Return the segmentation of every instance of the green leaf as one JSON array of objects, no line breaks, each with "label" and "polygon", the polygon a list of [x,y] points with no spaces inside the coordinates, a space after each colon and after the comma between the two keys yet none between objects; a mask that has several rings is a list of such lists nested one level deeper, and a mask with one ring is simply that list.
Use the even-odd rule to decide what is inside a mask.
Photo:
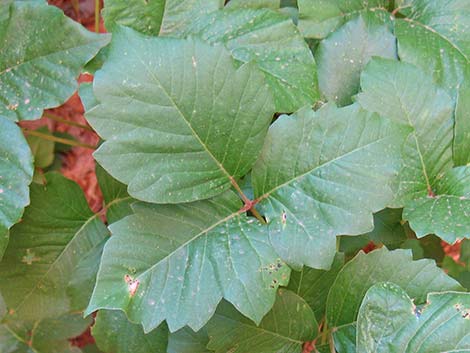
[{"label": "green leaf", "polygon": [[232,9],[237,8],[264,8],[279,9],[281,5],[281,0],[230,0],[226,6],[226,7]]},{"label": "green leaf", "polygon": [[91,319],[83,319],[80,314],[67,314],[54,318],[50,318],[33,323],[15,322],[12,324],[6,324],[0,325],[0,351],[3,353],[80,353],[80,349],[71,346],[69,339],[79,335],[92,323]]},{"label": "green leaf", "polygon": [[393,194],[389,186],[399,166],[401,145],[409,132],[407,128],[368,112],[355,105],[339,109],[333,104],[327,104],[316,112],[308,108],[289,116],[281,116],[270,128],[261,156],[254,168],[252,178],[255,194],[269,222],[271,242],[284,260],[297,269],[304,265],[320,269],[329,269],[335,253],[337,235],[346,234],[355,235],[371,231],[373,227],[372,213],[381,210],[391,201]]},{"label": "green leaf", "polygon": [[168,340],[168,346],[167,353],[208,353],[212,352],[206,348],[209,341],[209,339],[206,327],[196,332],[187,327],[170,334]]},{"label": "green leaf", "polygon": [[136,200],[129,196],[126,185],[123,184],[111,177],[98,163],[96,166],[96,173],[99,185],[103,195],[104,203],[104,208],[106,211],[106,217],[109,224],[111,224],[119,220],[132,213],[131,204],[136,201]]},{"label": "green leaf", "polygon": [[396,184],[397,194],[392,207],[405,206],[404,217],[419,237],[432,233],[451,243],[462,237],[467,236],[470,224],[466,215],[468,194],[463,184],[467,173],[465,169],[452,170],[453,106],[451,98],[442,90],[436,87],[431,78],[418,68],[410,64],[382,59],[374,59],[362,74],[361,83],[363,91],[356,99],[364,108],[395,120],[405,122],[414,129],[405,145],[403,165]]},{"label": "green leaf", "polygon": [[29,205],[29,189],[28,187],[32,180],[34,168],[32,155],[28,145],[20,129],[12,122],[0,115],[0,259],[1,259],[8,243],[9,228],[21,218],[25,206]]},{"label": "green leaf", "polygon": [[343,267],[330,290],[327,301],[327,317],[328,327],[333,327],[351,324],[355,321],[360,305],[365,294],[370,287],[379,282],[393,282],[405,289],[409,296],[413,298],[416,304],[421,304],[425,302],[427,293],[437,291],[454,290],[459,291],[463,288],[454,280],[449,277],[440,269],[436,266],[434,261],[427,259],[412,261],[411,251],[401,250],[388,251],[385,247],[366,254],[361,252]]},{"label": "green leaf", "polygon": [[331,266],[330,270],[318,270],[306,267],[304,267],[300,272],[294,271],[292,272],[289,284],[287,288],[294,292],[306,301],[306,302],[313,310],[316,318],[320,319],[324,316],[326,307],[326,301],[328,293],[337,275],[344,264],[344,254],[337,253]]},{"label": "green leaf", "polygon": [[85,111],[89,111],[90,110],[99,104],[99,103],[94,95],[93,90],[93,83],[89,82],[85,82],[80,84],[79,89],[79,94],[83,107],[84,105]]},{"label": "green leaf", "polygon": [[224,43],[231,52],[234,58],[244,63],[254,62],[265,75],[267,83],[273,91],[277,112],[293,112],[306,105],[311,105],[319,100],[319,96],[315,63],[312,53],[296,27],[289,17],[269,9],[239,9],[218,11],[196,19],[184,34],[192,36],[197,34],[210,43]]},{"label": "green leaf", "polygon": [[[470,112],[470,80],[466,80],[459,88],[457,97],[455,115],[454,137],[453,152],[453,158],[455,166],[462,166],[470,163],[470,119],[468,119],[468,112]],[[470,75],[466,76],[470,78]]]},{"label": "green leaf", "polygon": [[159,35],[173,35],[177,34],[184,29],[185,25],[194,18],[218,9],[222,6],[223,0],[130,0],[105,0],[103,15],[107,29],[113,31],[116,25],[126,26],[145,34],[158,36]]},{"label": "green leaf", "polygon": [[397,59],[396,39],[387,26],[370,12],[365,12],[344,25],[321,42],[316,50],[315,57],[318,67],[318,76],[320,89],[323,95],[329,100],[333,100],[340,105],[346,105],[352,102],[351,97],[358,92],[360,83],[360,73],[373,56]]},{"label": "green leaf", "polygon": [[[54,159],[54,147],[55,143],[53,141],[47,140],[38,136],[28,135],[26,139],[33,155],[34,159],[34,164],[36,168],[47,168],[53,163]],[[36,130],[44,134],[51,135],[47,127],[43,127]]]},{"label": "green leaf", "polygon": [[146,333],[156,328],[165,318],[172,333],[186,325],[195,330],[200,329],[212,316],[220,300],[224,298],[233,303],[240,312],[258,323],[273,305],[277,287],[288,283],[290,270],[279,258],[269,243],[266,226],[262,225],[253,218],[248,218],[239,211],[242,205],[237,196],[229,191],[212,199],[188,204],[170,205],[133,204],[134,214],[110,226],[112,236],[105,246],[96,286],[87,310],[87,314],[99,309],[120,309],[126,312],[131,321],[142,323]]},{"label": "green leaf", "polygon": [[403,214],[403,218],[409,221],[410,226],[415,232],[418,237],[422,237],[428,234],[434,233],[444,240],[449,243],[453,243],[462,238],[470,236],[470,223],[468,215],[470,214],[470,167],[466,166],[451,169],[442,174],[437,177],[433,187],[437,196],[432,197],[424,196],[408,202]]},{"label": "green leaf", "polygon": [[275,303],[272,309],[264,318],[258,326],[236,311],[234,307],[225,302],[221,304],[214,316],[208,324],[208,330],[210,338],[208,348],[213,350],[217,353],[223,353],[233,351],[243,353],[300,352],[304,342],[311,340],[318,334],[318,326],[313,311],[303,299],[291,291],[280,289]]},{"label": "green leaf", "polygon": [[99,163],[115,178],[128,185],[128,191],[131,196],[146,201],[160,203],[188,202],[217,195],[229,188],[233,179],[243,176],[249,171],[258,156],[274,110],[272,97],[262,75],[251,62],[237,68],[229,52],[221,46],[214,46],[192,39],[155,38],[145,37],[129,29],[123,29],[114,33],[108,61],[95,77],[94,93],[100,104],[87,113],[87,118],[100,135],[107,140],[94,154]]},{"label": "green leaf", "polygon": [[85,254],[104,239],[108,233],[103,223],[90,210],[79,186],[59,174],[51,173],[45,175],[47,185],[32,184],[31,189],[31,204],[26,210],[22,222],[11,229],[11,238],[3,260],[0,264],[0,290],[3,295],[9,311],[13,313],[12,319],[16,318],[29,321],[55,317],[69,312],[71,304],[66,289],[75,268]]},{"label": "green leaf", "polygon": [[434,77],[435,81],[445,88],[451,95],[455,96],[460,83],[469,77],[465,72],[469,66],[470,50],[470,5],[467,1],[455,0],[442,1],[436,0],[405,0],[400,6],[401,12],[409,18],[396,20],[395,30],[398,41],[400,59],[415,64]]},{"label": "green leaf", "polygon": [[389,248],[398,246],[407,239],[407,235],[405,227],[402,223],[402,209],[386,209],[374,214],[374,227],[373,231],[366,234],[367,238],[378,244],[384,244]]},{"label": "green leaf", "polygon": [[358,319],[357,351],[367,353],[411,353],[424,352],[429,353],[452,352],[470,352],[470,342],[468,335],[470,328],[470,294],[453,292],[435,293],[429,295],[426,307],[417,310],[412,300],[403,289],[392,283],[380,283],[369,289],[360,308]]},{"label": "green leaf", "polygon": [[330,33],[347,21],[349,17],[356,14],[361,11],[368,10],[372,12],[378,11],[379,12],[386,11],[389,4],[389,0],[370,0],[366,1],[360,0],[298,0],[299,14],[299,27],[304,36],[308,38],[316,38],[320,39],[324,38]]},{"label": "green leaf", "polygon": [[106,353],[166,353],[166,349],[168,341],[168,329],[164,324],[147,334],[144,333],[141,325],[130,323],[122,311],[116,311],[100,310],[95,319],[95,324],[92,329],[92,334],[99,349]]},{"label": "green leaf", "polygon": [[43,109],[59,106],[69,98],[77,88],[76,78],[79,74],[82,68],[109,40],[108,35],[99,35],[89,32],[79,24],[66,17],[58,8],[36,1],[15,1],[9,7],[9,17],[0,18],[0,85],[2,89],[0,93],[0,114],[13,121],[22,120],[32,120],[41,117]]}]

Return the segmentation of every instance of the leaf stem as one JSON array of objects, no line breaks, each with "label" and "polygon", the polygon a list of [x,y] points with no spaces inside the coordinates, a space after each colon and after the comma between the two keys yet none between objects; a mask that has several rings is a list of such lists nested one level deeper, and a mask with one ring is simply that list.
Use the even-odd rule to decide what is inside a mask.
[{"label": "leaf stem", "polygon": [[334,344],[333,335],[331,332],[329,335],[329,343],[330,353],[336,353],[335,347]]},{"label": "leaf stem", "polygon": [[43,133],[37,131],[24,128],[22,128],[22,131],[26,134],[39,137],[43,139],[68,145],[78,147],[82,147],[95,150],[95,147],[75,140],[66,139]]},{"label": "leaf stem", "polygon": [[244,207],[242,209],[243,212],[250,211],[262,224],[266,224],[266,222],[264,219],[254,207],[257,203],[257,200],[253,201],[248,198],[242,190],[236,181],[231,175],[230,177],[230,181],[232,185],[238,193],[239,195],[242,199],[244,203]]},{"label": "leaf stem", "polygon": [[95,32],[98,33],[99,33],[100,21],[100,0],[95,0]]},{"label": "leaf stem", "polygon": [[90,127],[86,125],[76,122],[64,119],[60,117],[50,113],[45,112],[43,115],[43,116],[47,118],[64,124],[81,128],[89,131],[93,131],[94,130]]}]

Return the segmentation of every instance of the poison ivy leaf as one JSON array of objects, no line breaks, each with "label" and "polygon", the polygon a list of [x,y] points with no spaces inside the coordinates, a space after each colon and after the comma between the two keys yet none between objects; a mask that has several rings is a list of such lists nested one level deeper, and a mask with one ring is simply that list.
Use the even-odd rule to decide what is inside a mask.
[{"label": "poison ivy leaf", "polygon": [[223,0],[154,0],[150,1],[144,0],[105,0],[103,15],[107,29],[113,31],[115,25],[118,24],[132,28],[142,33],[156,36],[160,34],[168,35],[177,33],[183,29],[190,20],[203,14],[211,11],[215,11],[223,5]]},{"label": "poison ivy leaf", "polygon": [[8,243],[9,228],[19,220],[23,213],[24,207],[29,204],[29,192],[28,185],[31,183],[33,175],[33,157],[26,141],[20,129],[12,122],[0,115],[0,219],[0,259],[1,259]]},{"label": "poison ivy leaf", "polygon": [[466,166],[451,169],[438,177],[433,185],[433,189],[437,196],[432,197],[424,196],[408,202],[403,214],[403,219],[408,220],[411,227],[419,238],[429,234],[434,233],[447,242],[452,243],[463,237],[469,237],[470,231],[470,222],[468,218],[470,213],[470,167]]},{"label": "poison ivy leaf", "polygon": [[70,299],[67,295],[66,289],[72,273],[82,257],[106,237],[107,231],[103,223],[89,209],[86,201],[78,185],[58,174],[52,173],[45,175],[47,185],[32,184],[31,189],[31,204],[24,213],[23,221],[12,228],[10,241],[3,260],[0,264],[0,288],[12,317],[27,321],[37,321],[45,318],[56,317],[70,311]]},{"label": "poison ivy leaf", "polygon": [[[34,158],[34,163],[35,167],[40,168],[46,168],[52,164],[54,160],[54,148],[55,142],[41,138],[37,136],[29,135],[26,138]],[[43,127],[36,130],[42,133],[49,135],[51,135],[47,127]]]},{"label": "poison ivy leaf", "polygon": [[328,269],[333,261],[336,245],[336,236],[342,234],[357,235],[373,229],[372,213],[381,210],[394,197],[389,186],[399,166],[401,145],[409,132],[407,128],[368,112],[355,105],[339,109],[330,103],[315,112],[308,108],[289,116],[282,116],[271,126],[261,155],[253,170],[252,178],[255,194],[269,222],[270,230],[270,240],[281,257],[292,266],[299,268],[304,265],[320,269]]},{"label": "poison ivy leaf", "polygon": [[469,76],[465,73],[469,67],[470,49],[470,5],[467,1],[455,0],[444,1],[432,0],[405,0],[400,6],[402,13],[409,18],[403,19],[397,19],[395,27],[395,32],[398,39],[399,55],[402,60],[415,64],[434,76],[435,81],[442,85],[454,98],[460,83]]},{"label": "poison ivy leaf", "polygon": [[319,100],[319,96],[314,58],[308,46],[289,17],[280,13],[267,9],[247,9],[227,10],[213,12],[206,16],[198,18],[189,26],[185,34],[190,36],[197,35],[212,43],[223,42],[231,52],[234,58],[244,63],[254,62],[265,75],[267,84],[272,88],[276,105],[276,112],[293,112],[306,105],[310,105]]},{"label": "poison ivy leaf", "polygon": [[397,59],[396,40],[388,27],[368,11],[351,20],[320,43],[315,54],[315,58],[318,65],[318,76],[321,92],[330,100],[334,100],[340,105],[346,105],[352,102],[351,97],[358,92],[360,83],[360,73],[371,58],[375,56]]},{"label": "poison ivy leaf", "polygon": [[210,339],[208,347],[218,353],[223,353],[233,351],[244,353],[254,352],[261,353],[269,353],[276,352],[280,353],[295,352],[300,352],[304,342],[311,340],[318,334],[318,326],[313,311],[303,299],[291,291],[280,289],[275,303],[272,309],[265,317],[258,326],[243,316],[232,306],[225,302],[220,305],[215,315],[208,323],[208,330]]},{"label": "poison ivy leaf", "polygon": [[209,341],[209,339],[206,327],[196,332],[187,327],[170,334],[168,340],[168,346],[167,353],[208,353],[212,352],[206,348]]},{"label": "poison ivy leaf", "polygon": [[40,118],[44,109],[55,107],[66,101],[74,92],[77,88],[76,78],[79,74],[82,68],[109,40],[108,35],[99,35],[89,32],[79,24],[69,19],[57,8],[38,1],[14,1],[9,8],[9,17],[0,19],[0,85],[2,89],[0,93],[0,114],[11,120],[30,120]]},{"label": "poison ivy leaf", "polygon": [[453,156],[454,164],[457,166],[462,166],[470,163],[470,121],[469,117],[470,109],[470,81],[468,80],[463,82],[459,88],[456,104],[454,133]]},{"label": "poison ivy leaf", "polygon": [[344,264],[344,254],[337,253],[329,271],[312,269],[313,268],[304,267],[300,272],[294,271],[292,273],[288,288],[304,299],[314,312],[316,318],[320,319],[324,316],[325,312],[327,295],[337,275]]},{"label": "poison ivy leaf", "polygon": [[226,6],[226,7],[232,9],[237,8],[264,8],[279,9],[281,5],[281,0],[230,0]]},{"label": "poison ivy leaf", "polygon": [[304,36],[308,38],[317,38],[322,39],[337,28],[342,24],[347,21],[350,16],[362,11],[367,10],[373,12],[387,11],[389,4],[389,0],[371,0],[367,1],[359,0],[298,0],[299,14],[299,27]]},{"label": "poison ivy leaf", "polygon": [[0,352],[6,353],[81,353],[80,349],[71,346],[69,339],[80,335],[91,323],[92,319],[83,319],[80,314],[67,314],[55,318],[51,318],[31,323],[17,322],[0,325]]},{"label": "poison ivy leaf", "polygon": [[273,305],[277,287],[288,283],[290,270],[279,258],[270,245],[265,226],[241,213],[241,202],[235,194],[230,191],[211,199],[188,204],[168,205],[133,204],[133,214],[110,226],[112,236],[105,246],[96,286],[87,310],[87,314],[99,309],[120,309],[126,312],[131,321],[142,323],[146,333],[156,328],[165,318],[172,333],[186,325],[197,331],[208,321],[215,311],[217,305],[223,297],[232,303],[240,312],[258,323]]},{"label": "poison ivy leaf", "polygon": [[98,346],[103,352],[108,353],[166,353],[166,349],[168,341],[168,330],[165,324],[147,334],[144,333],[141,325],[130,323],[122,311],[116,311],[100,310],[95,319],[95,324],[92,329],[92,334]]},{"label": "poison ivy leaf", "polygon": [[403,289],[392,283],[380,283],[369,289],[360,308],[358,319],[357,351],[367,353],[411,353],[424,352],[429,353],[452,352],[470,352],[469,332],[470,328],[470,294],[453,292],[435,293],[429,295],[427,305],[421,309],[417,309],[412,300]]},{"label": "poison ivy leaf", "polygon": [[[470,224],[466,215],[468,193],[465,189],[465,185],[457,185],[465,181],[465,169],[452,170],[453,106],[451,98],[443,91],[435,86],[430,77],[414,65],[381,59],[374,59],[362,74],[361,81],[363,93],[359,94],[357,100],[366,109],[377,112],[394,120],[407,122],[414,130],[407,141],[405,146],[403,166],[399,174],[396,199],[391,205],[395,207],[405,206],[404,217],[419,237],[432,233],[451,243],[462,237],[467,236]],[[447,219],[437,219],[441,215]],[[448,224],[447,220],[453,223]]]},{"label": "poison ivy leaf", "polygon": [[145,201],[160,203],[184,202],[207,198],[219,194],[230,187],[231,181],[245,175],[251,168],[259,154],[274,108],[271,94],[262,74],[251,63],[243,65],[237,69],[230,53],[221,46],[213,46],[194,39],[150,38],[124,28],[114,33],[108,61],[95,77],[94,93],[100,104],[87,113],[87,118],[100,135],[107,140],[95,153],[95,158],[112,176],[128,185],[129,195]]},{"label": "poison ivy leaf", "polygon": [[96,173],[101,191],[102,191],[104,202],[104,208],[106,211],[106,217],[109,224],[111,224],[119,220],[132,213],[131,204],[136,201],[136,200],[129,196],[126,185],[119,182],[110,176],[102,167],[97,164],[96,167]]},{"label": "poison ivy leaf", "polygon": [[413,298],[416,304],[421,304],[425,302],[426,296],[429,292],[452,290],[461,291],[462,287],[454,280],[449,277],[440,269],[436,266],[434,261],[427,259],[412,261],[411,251],[401,250],[388,251],[385,247],[366,254],[360,252],[354,259],[347,263],[339,273],[330,290],[327,301],[327,318],[328,328],[350,324],[354,322],[364,295],[371,286],[380,282],[393,282],[405,289],[409,296]]},{"label": "poison ivy leaf", "polygon": [[407,235],[405,227],[402,223],[402,209],[385,209],[373,215],[374,217],[374,227],[373,231],[366,234],[367,238],[378,244],[385,244],[388,248],[392,247],[396,247],[407,239]]}]

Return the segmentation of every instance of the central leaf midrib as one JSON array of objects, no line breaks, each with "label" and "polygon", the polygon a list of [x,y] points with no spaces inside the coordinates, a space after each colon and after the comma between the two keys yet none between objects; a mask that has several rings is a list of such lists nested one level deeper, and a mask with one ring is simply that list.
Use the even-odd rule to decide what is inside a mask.
[{"label": "central leaf midrib", "polygon": [[232,176],[225,168],[217,159],[207,147],[193,128],[190,123],[187,119],[174,100],[171,96],[166,90],[163,86],[159,79],[153,72],[146,64],[139,55],[136,55],[139,60],[146,69],[149,74],[155,81],[164,93],[179,114],[190,130],[192,134],[196,139],[201,146],[203,147],[206,152],[213,160],[219,168],[226,176],[228,178],[228,182],[230,182]]}]

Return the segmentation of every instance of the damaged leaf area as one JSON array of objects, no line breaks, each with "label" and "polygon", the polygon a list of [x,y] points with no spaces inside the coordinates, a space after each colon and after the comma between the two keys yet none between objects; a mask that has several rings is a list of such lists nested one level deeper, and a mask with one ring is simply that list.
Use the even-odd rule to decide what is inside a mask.
[{"label": "damaged leaf area", "polygon": [[49,0],[0,0],[0,353],[470,353],[470,0]]}]

